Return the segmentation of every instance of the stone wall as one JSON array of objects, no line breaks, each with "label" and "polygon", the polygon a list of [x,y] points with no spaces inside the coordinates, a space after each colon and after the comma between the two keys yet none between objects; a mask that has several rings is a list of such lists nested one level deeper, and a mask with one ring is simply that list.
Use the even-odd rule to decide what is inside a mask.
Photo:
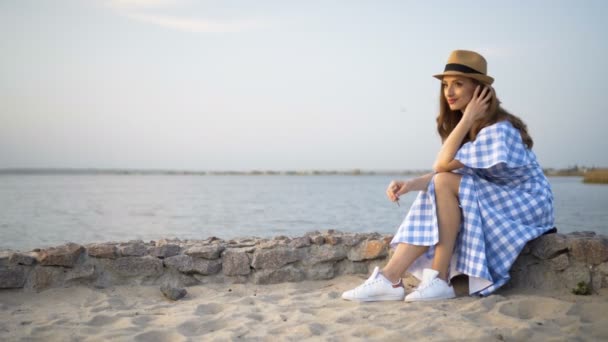
[{"label": "stone wall", "polygon": [[[311,232],[299,237],[278,236],[272,239],[254,238],[244,238],[225,241],[214,237],[203,240],[176,240],[113,242],[84,245],[70,243],[60,246],[26,252],[0,251],[0,289],[19,288],[38,291],[51,287],[62,287],[80,284],[102,288],[115,285],[129,284],[189,286],[211,282],[267,284],[311,280],[329,279],[342,274],[368,274],[374,266],[385,264],[391,252],[389,246],[392,235],[347,233],[330,230],[322,232]],[[540,237],[527,245],[512,268],[512,280],[507,287],[529,287],[543,289],[575,288],[580,281],[595,290],[608,286],[608,238],[588,232],[566,234],[551,234]]]}]

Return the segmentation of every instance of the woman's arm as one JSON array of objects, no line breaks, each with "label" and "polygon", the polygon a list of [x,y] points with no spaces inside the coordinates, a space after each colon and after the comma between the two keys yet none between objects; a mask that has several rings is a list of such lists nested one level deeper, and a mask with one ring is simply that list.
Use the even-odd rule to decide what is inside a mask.
[{"label": "woman's arm", "polygon": [[404,181],[392,181],[389,185],[386,191],[387,196],[390,200],[394,202],[398,200],[400,196],[408,192],[413,191],[422,191],[427,189],[428,185],[434,174],[435,173],[430,173],[422,176]]},{"label": "woman's arm", "polygon": [[464,138],[471,128],[474,122],[483,116],[486,112],[492,97],[492,92],[490,87],[484,87],[483,91],[479,92],[480,87],[478,86],[466,108],[462,117],[454,129],[445,140],[441,148],[433,167],[435,172],[448,172],[463,167],[463,164],[456,160],[454,158]]}]

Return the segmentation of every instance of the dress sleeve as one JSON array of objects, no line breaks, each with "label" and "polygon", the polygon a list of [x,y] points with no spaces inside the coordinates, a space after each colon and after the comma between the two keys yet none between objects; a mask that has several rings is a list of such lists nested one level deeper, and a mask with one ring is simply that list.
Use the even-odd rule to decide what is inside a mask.
[{"label": "dress sleeve", "polygon": [[465,143],[457,152],[454,158],[470,168],[489,168],[498,164],[504,163],[507,167],[512,168],[524,166],[531,163],[530,152],[523,143],[519,130],[513,127],[509,121],[502,121],[497,123],[483,128],[478,134],[475,140]]}]

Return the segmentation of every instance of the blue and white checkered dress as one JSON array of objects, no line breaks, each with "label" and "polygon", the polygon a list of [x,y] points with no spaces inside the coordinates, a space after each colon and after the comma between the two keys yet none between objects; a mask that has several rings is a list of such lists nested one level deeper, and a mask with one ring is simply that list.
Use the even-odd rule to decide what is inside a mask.
[{"label": "blue and white checkered dress", "polygon": [[[450,278],[463,273],[469,276],[469,289],[471,294],[488,295],[503,285],[510,279],[509,270],[526,243],[554,227],[553,197],[550,185],[536,159],[536,155],[523,144],[519,131],[507,121],[502,121],[482,129],[475,140],[464,144],[454,157],[466,166],[453,171],[462,175],[459,191],[459,203],[462,210],[462,221],[450,267]],[[431,266],[435,246],[439,240],[438,222],[436,212],[434,183],[432,179],[426,191],[420,192],[391,242],[391,247],[396,248],[399,243],[430,246],[429,250],[412,264],[408,271],[420,279],[423,269]]]}]

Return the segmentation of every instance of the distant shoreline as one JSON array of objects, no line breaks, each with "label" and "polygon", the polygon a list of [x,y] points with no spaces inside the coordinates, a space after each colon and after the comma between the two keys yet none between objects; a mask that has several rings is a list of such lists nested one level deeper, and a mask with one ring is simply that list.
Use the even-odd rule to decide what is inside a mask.
[{"label": "distant shoreline", "polygon": [[282,175],[291,176],[347,175],[420,175],[430,172],[430,170],[408,170],[402,171],[380,170],[362,170],[358,169],[346,170],[287,170],[283,171],[275,170],[261,170],[239,171],[224,170],[214,171],[167,170],[149,170],[127,169],[36,169],[15,168],[11,169],[0,169],[0,175],[104,175],[198,175],[202,176],[209,175],[225,175],[248,176]]},{"label": "distant shoreline", "polygon": [[[330,175],[345,176],[402,175],[409,176],[426,174],[432,170],[364,170],[360,169],[344,170],[258,170],[240,171],[226,170],[206,171],[184,170],[144,169],[95,169],[59,168],[6,168],[0,170],[0,175],[186,175],[190,176],[194,175],[203,176],[209,175],[244,176],[274,176],[278,175],[291,176],[325,176]],[[574,167],[565,169],[554,169],[552,168],[544,169],[544,173],[548,176],[560,176],[583,177],[587,171],[595,169],[593,168]]]}]

